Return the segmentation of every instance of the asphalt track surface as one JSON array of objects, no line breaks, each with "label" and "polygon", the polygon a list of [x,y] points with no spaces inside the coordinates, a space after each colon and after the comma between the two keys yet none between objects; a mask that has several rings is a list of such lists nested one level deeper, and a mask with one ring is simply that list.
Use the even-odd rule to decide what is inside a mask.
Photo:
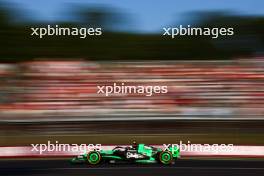
[{"label": "asphalt track surface", "polygon": [[46,160],[25,160],[21,159],[17,160],[8,160],[0,160],[0,175],[15,175],[19,176],[30,175],[53,176],[61,175],[70,176],[86,175],[87,176],[103,176],[122,175],[129,176],[127,175],[148,176],[161,176],[190,175],[198,176],[202,175],[219,176],[229,175],[246,176],[253,176],[257,175],[262,176],[264,175],[264,160],[196,160],[184,159],[176,161],[175,165],[168,166],[164,166],[157,164],[147,164],[143,165],[133,164],[116,164],[103,164],[99,166],[88,166],[87,164],[83,164],[73,165],[69,163],[67,159],[63,160]]}]

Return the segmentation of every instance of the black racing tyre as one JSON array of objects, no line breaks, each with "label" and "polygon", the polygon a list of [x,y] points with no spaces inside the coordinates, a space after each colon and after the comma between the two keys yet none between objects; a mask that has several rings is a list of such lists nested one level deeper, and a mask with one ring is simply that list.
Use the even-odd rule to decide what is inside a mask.
[{"label": "black racing tyre", "polygon": [[158,159],[160,163],[167,165],[172,163],[173,161],[173,156],[171,152],[169,151],[162,151],[159,155]]},{"label": "black racing tyre", "polygon": [[87,160],[89,164],[96,165],[100,163],[102,159],[101,154],[97,151],[92,151],[88,153],[87,156]]}]

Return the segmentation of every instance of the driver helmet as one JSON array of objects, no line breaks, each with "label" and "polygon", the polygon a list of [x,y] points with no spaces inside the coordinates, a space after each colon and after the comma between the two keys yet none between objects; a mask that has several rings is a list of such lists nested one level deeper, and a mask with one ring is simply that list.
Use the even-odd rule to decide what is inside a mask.
[{"label": "driver helmet", "polygon": [[133,141],[133,145],[132,145],[135,149],[137,146],[137,142],[135,141]]}]

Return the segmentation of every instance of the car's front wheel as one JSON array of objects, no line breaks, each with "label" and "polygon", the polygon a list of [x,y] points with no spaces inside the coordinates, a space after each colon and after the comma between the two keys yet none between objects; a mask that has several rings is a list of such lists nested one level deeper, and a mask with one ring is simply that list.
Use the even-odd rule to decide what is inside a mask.
[{"label": "car's front wheel", "polygon": [[102,160],[101,155],[98,151],[92,151],[88,153],[87,158],[88,163],[94,165],[99,164],[101,161]]}]

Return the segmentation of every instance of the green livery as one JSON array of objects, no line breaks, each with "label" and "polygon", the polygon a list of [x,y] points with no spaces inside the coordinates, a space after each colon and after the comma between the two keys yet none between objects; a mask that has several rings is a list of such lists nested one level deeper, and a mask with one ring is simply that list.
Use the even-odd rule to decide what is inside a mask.
[{"label": "green livery", "polygon": [[145,163],[154,163],[169,164],[173,163],[176,159],[180,157],[180,152],[178,147],[174,146],[173,148],[171,147],[165,150],[151,146],[143,144],[138,144],[127,147],[118,146],[110,150],[90,151],[90,152],[76,157],[71,160],[72,163],[88,163],[92,165],[96,165],[102,163],[103,161],[112,163],[119,162],[124,162]]}]

